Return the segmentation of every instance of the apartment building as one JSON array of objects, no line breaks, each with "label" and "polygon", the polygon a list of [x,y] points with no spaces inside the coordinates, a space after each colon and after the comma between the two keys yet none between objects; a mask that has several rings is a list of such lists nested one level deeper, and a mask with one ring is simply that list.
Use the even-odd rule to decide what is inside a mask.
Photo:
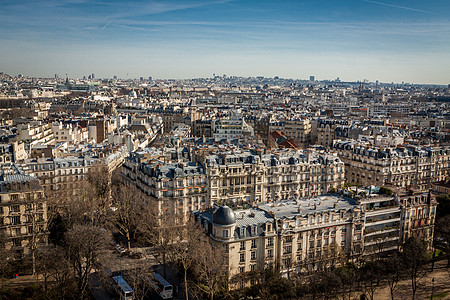
[{"label": "apartment building", "polygon": [[338,140],[333,143],[333,148],[345,164],[346,178],[347,182],[365,185],[373,185],[378,186],[391,185],[401,188],[412,188],[426,191],[432,188],[432,183],[444,180],[449,173],[450,167],[450,147],[446,146],[434,147],[422,147],[410,145],[405,145],[394,147],[377,147],[367,142],[356,141],[352,140]]},{"label": "apartment building", "polygon": [[205,156],[201,162],[206,168],[208,176],[209,185],[209,197],[211,203],[229,203],[227,202],[240,203],[244,202],[253,203],[263,201],[264,195],[264,165],[259,155],[249,150],[237,150],[233,151],[224,151],[220,153]]},{"label": "apartment building", "polygon": [[430,245],[432,245],[433,239],[436,213],[437,201],[434,195],[430,192],[426,193],[411,193],[408,195],[403,195],[400,200],[402,209],[401,222],[402,229],[401,234],[401,241],[405,241],[410,237],[417,237],[425,240]]},{"label": "apartment building", "polygon": [[269,202],[292,198],[294,196],[305,197],[326,194],[331,190],[342,186],[345,182],[344,176],[345,172],[343,162],[334,154],[329,152],[309,149],[305,150],[281,150],[262,155],[262,161],[264,165],[264,192],[261,200]]},{"label": "apartment building", "polygon": [[39,158],[25,160],[24,162],[31,170],[40,181],[43,188],[47,191],[75,191],[84,189],[82,182],[85,180],[90,168],[98,164],[105,166],[110,173],[122,164],[127,153],[126,146],[109,149],[106,149],[102,152],[96,149],[86,149],[82,156],[78,152],[72,153],[64,153],[61,157]]},{"label": "apartment building", "polygon": [[[225,251],[227,258],[228,275],[230,279],[242,273],[255,271],[265,267],[275,267],[277,255],[277,233],[275,219],[268,212],[255,208],[242,209],[234,211],[229,206],[222,206],[213,210],[205,211],[197,216],[198,220],[202,225],[207,235],[216,245],[220,245]],[[234,282],[235,287],[243,287],[246,282],[242,281]]]},{"label": "apartment building", "polygon": [[25,142],[33,146],[37,144],[42,144],[46,145],[55,143],[55,139],[52,130],[51,124],[45,123],[39,121],[37,122],[33,122],[21,124],[17,125],[17,140]]},{"label": "apartment building", "polygon": [[230,140],[237,139],[244,135],[248,135],[253,136],[254,132],[252,127],[248,125],[242,117],[238,117],[233,115],[230,119],[220,119],[213,121],[213,137],[217,140]]},{"label": "apartment building", "polygon": [[29,253],[31,248],[35,248],[38,245],[47,242],[47,204],[43,188],[35,177],[28,175],[16,165],[3,165],[0,177],[0,231],[4,236],[6,249],[11,251],[15,258],[20,258]]},{"label": "apartment building", "polygon": [[148,161],[142,162],[138,156],[126,157],[122,167],[121,178],[125,184],[137,187],[141,191],[150,199],[154,201],[157,215],[160,215],[167,211],[179,215],[184,216],[193,211],[204,210],[212,206],[208,197],[208,187],[207,176],[204,168],[199,164],[194,162],[172,163],[165,163]]},{"label": "apartment building", "polygon": [[270,203],[262,203],[246,209],[238,208],[234,210],[226,206],[216,207],[208,211],[196,213],[196,218],[202,225],[208,238],[216,245],[224,249],[228,260],[228,272],[232,288],[255,284],[239,274],[274,266],[287,276],[292,272],[299,273],[308,273],[349,262],[361,262],[397,249],[410,236],[423,237],[430,247],[433,235],[436,201],[432,194],[419,194],[400,197],[396,195],[389,196],[375,193],[376,188],[372,187],[373,192],[369,195],[348,197],[341,194],[331,194],[308,198],[300,198]]},{"label": "apartment building", "polygon": [[311,123],[309,119],[287,119],[277,122],[271,122],[269,125],[269,132],[278,131],[283,132],[287,136],[293,140],[295,144],[301,147],[308,147],[311,143]]},{"label": "apartment building", "polygon": [[[303,197],[323,194],[344,184],[344,165],[337,156],[331,153],[312,149],[306,150],[283,150],[275,151],[269,154],[262,154],[252,150],[241,148],[216,149],[216,153],[207,153],[191,156],[189,147],[172,152],[167,162],[166,155],[161,156],[166,162],[156,160],[150,161],[142,159],[143,153],[135,152],[126,159],[122,169],[122,174],[127,181],[131,181],[143,191],[157,199],[169,199],[173,202],[180,202],[177,206],[182,207],[184,212],[207,208],[214,204],[271,202],[291,198],[293,195]],[[203,194],[195,200],[186,197],[191,184]],[[192,177],[192,181],[178,181],[180,177]],[[163,197],[158,189],[168,189]],[[201,189],[194,183],[197,179],[201,181]],[[163,182],[165,186],[160,186],[154,182]],[[177,184],[185,184],[186,188]],[[201,200],[201,206],[196,205]]]},{"label": "apartment building", "polygon": [[77,124],[58,122],[53,122],[52,127],[53,133],[57,143],[66,142],[72,144],[76,144],[82,142],[88,141],[88,133],[87,129],[77,126]]},{"label": "apartment building", "polygon": [[0,144],[0,163],[6,163],[17,162],[22,161],[28,157],[28,155],[25,149],[25,143],[21,141],[14,141],[10,143]]},{"label": "apartment building", "polygon": [[344,138],[348,137],[349,125],[350,122],[346,120],[333,120],[325,119],[327,120],[320,119],[313,122],[313,126],[312,139],[314,143],[321,145],[325,147],[331,147],[335,139]]}]

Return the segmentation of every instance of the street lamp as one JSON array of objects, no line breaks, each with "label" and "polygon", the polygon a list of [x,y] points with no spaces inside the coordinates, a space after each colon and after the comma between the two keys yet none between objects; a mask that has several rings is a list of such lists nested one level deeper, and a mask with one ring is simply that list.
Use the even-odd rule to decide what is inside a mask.
[{"label": "street lamp", "polygon": [[432,300],[434,295],[434,284],[435,280],[436,279],[432,278],[432,282],[431,295],[430,299]]}]

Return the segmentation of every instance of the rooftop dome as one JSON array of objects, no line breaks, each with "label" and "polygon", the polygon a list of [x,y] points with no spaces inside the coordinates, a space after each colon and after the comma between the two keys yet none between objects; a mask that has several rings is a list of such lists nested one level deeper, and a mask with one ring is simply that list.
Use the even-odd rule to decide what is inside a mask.
[{"label": "rooftop dome", "polygon": [[213,221],[215,224],[222,225],[230,225],[234,224],[236,220],[235,215],[231,208],[225,205],[218,208],[213,214]]}]

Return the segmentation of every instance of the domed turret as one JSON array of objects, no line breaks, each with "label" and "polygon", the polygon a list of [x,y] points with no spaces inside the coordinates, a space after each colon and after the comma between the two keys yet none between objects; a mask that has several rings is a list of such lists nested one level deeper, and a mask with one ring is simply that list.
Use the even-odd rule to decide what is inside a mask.
[{"label": "domed turret", "polygon": [[222,225],[230,225],[234,224],[236,220],[235,215],[231,208],[225,205],[218,208],[213,214],[213,221],[215,224]]}]

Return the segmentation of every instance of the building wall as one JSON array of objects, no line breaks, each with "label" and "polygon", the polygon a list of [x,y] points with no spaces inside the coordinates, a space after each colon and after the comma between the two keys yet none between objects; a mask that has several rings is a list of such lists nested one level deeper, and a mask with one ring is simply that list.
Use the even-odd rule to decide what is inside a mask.
[{"label": "building wall", "polygon": [[20,259],[22,255],[30,252],[30,240],[34,236],[39,243],[46,243],[48,234],[47,227],[47,204],[43,190],[36,179],[26,178],[28,184],[21,182],[11,182],[7,183],[3,182],[0,194],[1,199],[0,206],[0,230],[6,235],[6,249],[14,252]]}]

